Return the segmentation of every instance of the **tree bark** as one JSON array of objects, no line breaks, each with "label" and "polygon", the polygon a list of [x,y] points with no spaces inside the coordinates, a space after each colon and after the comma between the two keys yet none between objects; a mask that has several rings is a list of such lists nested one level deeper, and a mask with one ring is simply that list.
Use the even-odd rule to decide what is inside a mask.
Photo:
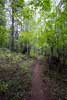
[{"label": "tree bark", "polygon": [[14,7],[13,6],[14,2],[13,0],[11,6],[12,4],[12,20],[11,33],[11,47],[10,45],[11,51],[14,51]]}]

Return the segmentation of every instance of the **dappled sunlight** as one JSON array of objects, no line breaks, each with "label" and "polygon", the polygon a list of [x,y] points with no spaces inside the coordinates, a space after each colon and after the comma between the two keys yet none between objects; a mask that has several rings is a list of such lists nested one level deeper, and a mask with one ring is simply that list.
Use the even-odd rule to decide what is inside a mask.
[{"label": "dappled sunlight", "polygon": [[0,0],[0,100],[67,100],[67,52],[67,1],[65,0]]}]

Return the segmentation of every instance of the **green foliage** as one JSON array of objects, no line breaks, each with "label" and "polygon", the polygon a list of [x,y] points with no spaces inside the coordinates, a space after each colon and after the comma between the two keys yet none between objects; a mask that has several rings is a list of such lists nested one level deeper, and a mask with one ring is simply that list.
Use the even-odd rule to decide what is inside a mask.
[{"label": "green foliage", "polygon": [[33,16],[33,10],[28,7],[24,7],[23,10],[23,15],[24,19],[26,19],[30,20]]},{"label": "green foliage", "polygon": [[34,40],[35,36],[34,38],[34,33],[28,32],[22,32],[19,38],[20,43],[27,43],[32,44]]},{"label": "green foliage", "polygon": [[5,26],[6,21],[5,14],[5,10],[4,5],[5,7],[5,1],[3,0],[2,1],[0,0],[0,24],[1,26]]},{"label": "green foliage", "polygon": [[[47,48],[51,48],[51,47],[55,48],[64,47],[62,46],[67,45],[67,11],[66,13],[67,6],[67,2],[64,0],[62,3],[62,0],[60,1],[60,5],[56,6],[55,1],[47,0],[34,0],[28,1],[28,4],[26,1],[26,5],[24,0],[14,0],[12,4],[11,5],[11,6],[14,10],[14,20],[16,20],[16,22],[13,22],[16,24],[20,26],[21,26],[22,30],[22,32],[18,32],[19,36],[18,34],[18,38],[17,40],[15,36],[14,37],[15,51],[18,48],[19,51],[21,51],[22,47],[20,47],[20,44],[23,45],[23,43],[26,44],[28,43],[32,46],[38,48],[43,48],[41,47]],[[4,11],[4,7],[3,7],[5,3],[4,1],[0,1],[1,2],[0,7],[1,10],[0,11],[2,13],[0,17],[1,21],[0,22],[1,23],[0,30],[0,47],[7,47],[9,44],[9,34],[7,33],[11,33],[6,30],[9,30],[5,28],[3,24],[6,22],[5,17],[3,17],[5,12]],[[60,8],[64,7],[63,8],[63,9]],[[16,26],[13,27],[16,28]],[[16,29],[13,30],[16,31]],[[14,34],[15,35],[15,31]],[[11,4],[11,1],[10,2]]]},{"label": "green foliage", "polygon": [[[34,63],[34,60],[31,58],[27,58],[27,56],[25,56],[20,53],[13,53],[8,50],[2,51],[4,50],[0,50],[0,94],[3,94],[4,98],[5,98],[5,97],[4,93],[5,94],[9,95],[7,97],[6,96],[7,100],[11,99],[9,100],[16,100],[29,98],[27,97],[31,95],[31,81],[32,77],[31,72],[32,72],[31,67]],[[4,63],[5,61],[5,65]]]},{"label": "green foliage", "polygon": [[32,0],[31,3],[32,5],[33,3],[36,8],[38,7],[41,7],[42,10],[49,11],[51,7],[50,4],[50,0]]},{"label": "green foliage", "polygon": [[8,84],[6,82],[2,81],[0,81],[0,94],[2,92],[6,92],[8,89]]},{"label": "green foliage", "polygon": [[9,32],[5,27],[1,26],[0,27],[0,47],[8,47],[9,40],[9,36],[8,32]]},{"label": "green foliage", "polygon": [[[15,9],[17,10],[17,8],[19,8],[23,7],[24,3],[24,0],[15,0],[13,1],[12,2],[13,2],[11,6]],[[10,2],[11,2],[11,1],[10,1]]]}]

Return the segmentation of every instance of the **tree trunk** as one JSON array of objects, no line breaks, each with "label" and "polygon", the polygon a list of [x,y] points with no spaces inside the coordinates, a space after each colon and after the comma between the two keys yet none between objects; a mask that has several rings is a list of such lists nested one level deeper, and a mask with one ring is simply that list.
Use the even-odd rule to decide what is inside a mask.
[{"label": "tree trunk", "polygon": [[12,20],[11,33],[11,43],[10,47],[11,51],[14,51],[14,6],[13,8],[14,0],[11,5],[12,5]]}]

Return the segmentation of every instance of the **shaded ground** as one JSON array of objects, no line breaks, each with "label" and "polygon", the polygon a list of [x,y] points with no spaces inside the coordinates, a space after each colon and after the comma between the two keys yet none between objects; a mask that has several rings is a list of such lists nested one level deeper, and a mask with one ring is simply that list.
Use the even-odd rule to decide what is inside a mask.
[{"label": "shaded ground", "polygon": [[57,73],[54,71],[49,70],[49,68],[48,63],[47,63],[45,58],[43,58],[42,62],[41,60],[43,71],[43,77],[42,75],[43,82],[43,90],[45,95],[45,83],[48,85],[50,93],[50,100],[67,100],[67,82],[64,82],[63,79],[63,75],[59,73]]},{"label": "shaded ground", "polygon": [[12,53],[12,54],[9,52],[1,52],[0,57],[0,100],[29,100],[31,95],[31,87],[32,73],[31,69],[34,63],[34,60],[31,58],[29,58],[23,55],[19,54]]},{"label": "shaded ground", "polygon": [[48,65],[44,59],[44,61],[42,60],[37,59],[33,70],[32,85],[32,93],[31,100],[67,100],[67,87],[66,83],[63,82],[59,77],[60,77],[58,73],[58,81],[56,78],[56,74],[52,72],[51,73],[52,77],[50,78]]},{"label": "shaded ground", "polygon": [[56,77],[54,76],[57,76],[52,73],[50,74],[52,74],[52,78],[49,77],[49,75],[48,64],[46,63],[44,57],[43,59],[39,58],[37,60],[32,58],[30,58],[26,56],[19,54],[7,52],[1,52],[0,50],[0,100],[31,100],[29,99],[34,100],[67,100],[67,94],[66,90],[67,85],[63,82],[60,80],[56,81]]},{"label": "shaded ground", "polygon": [[41,73],[42,75],[41,66],[39,64],[39,60],[37,58],[36,62],[33,73],[32,84],[32,95],[31,100],[43,100],[43,95],[42,86],[42,82]]},{"label": "shaded ground", "polygon": [[[31,100],[50,100],[50,93],[49,89],[48,82],[45,81],[45,84],[44,85],[42,80],[42,66],[40,64],[40,60],[38,59],[37,58],[36,62],[33,73],[32,86],[32,95]],[[44,88],[45,88],[45,91],[43,91],[43,88]],[[43,86],[46,85],[44,86],[46,87],[44,87]],[[44,94],[44,92],[45,92],[45,93]]]}]

